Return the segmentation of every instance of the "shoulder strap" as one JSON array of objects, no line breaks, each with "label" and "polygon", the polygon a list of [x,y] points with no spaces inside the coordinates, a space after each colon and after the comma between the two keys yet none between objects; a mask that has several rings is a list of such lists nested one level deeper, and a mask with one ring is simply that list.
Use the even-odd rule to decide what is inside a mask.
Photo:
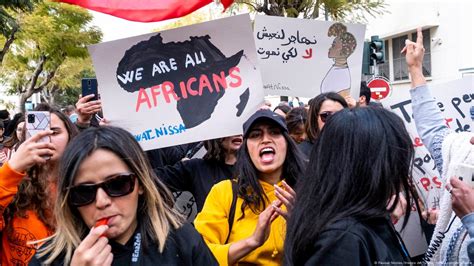
[{"label": "shoulder strap", "polygon": [[232,200],[231,207],[229,212],[228,223],[229,227],[228,234],[226,239],[225,244],[227,244],[230,236],[234,220],[237,198],[238,190],[237,192],[238,186],[238,185],[237,181],[231,180],[232,188]]}]

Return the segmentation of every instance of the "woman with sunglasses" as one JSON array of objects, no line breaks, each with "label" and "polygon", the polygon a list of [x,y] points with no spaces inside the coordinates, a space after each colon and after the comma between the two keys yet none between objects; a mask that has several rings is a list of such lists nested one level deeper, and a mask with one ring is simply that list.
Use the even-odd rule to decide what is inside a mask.
[{"label": "woman with sunglasses", "polygon": [[[409,182],[414,151],[412,142],[403,122],[396,114],[381,108],[356,108],[351,110],[346,109],[336,113],[326,124],[316,142],[310,158],[309,165],[305,177],[298,185],[296,191],[298,196],[288,225],[285,244],[285,265],[373,265],[378,263],[387,264],[403,264],[410,261],[407,251],[400,237],[394,228],[389,216],[400,200],[400,191],[406,196],[406,201],[410,203],[410,187]],[[405,226],[408,221],[410,212],[405,213]],[[395,204],[389,204],[392,195],[397,195],[393,201]]]},{"label": "woman with sunglasses", "polygon": [[144,153],[132,135],[122,129],[113,127],[89,128],[82,133],[68,146],[61,163],[57,198],[54,213],[57,220],[56,232],[39,250],[31,265],[45,264],[58,265],[191,265],[216,265],[216,261],[200,236],[192,226],[182,223],[182,218],[172,210],[172,196],[166,188],[154,175]]},{"label": "woman with sunglasses", "polygon": [[308,118],[306,121],[305,129],[306,131],[307,139],[298,146],[302,152],[306,155],[306,158],[309,158],[310,153],[313,146],[328,118],[336,112],[348,107],[346,100],[340,95],[333,92],[323,93],[315,97],[309,101],[309,105]]},{"label": "woman with sunglasses", "polygon": [[[9,161],[0,168],[0,233],[2,241],[0,249],[1,265],[26,265],[34,255],[36,250],[34,245],[30,245],[29,242],[50,236],[55,229],[55,219],[52,213],[56,191],[56,183],[59,173],[59,161],[68,142],[77,134],[77,129],[63,113],[46,105],[39,105],[35,111],[50,111],[50,130],[42,132],[28,139],[20,145]],[[50,142],[39,142],[44,137],[49,138]]]},{"label": "woman with sunglasses", "polygon": [[215,185],[211,190],[206,200],[203,208],[195,220],[196,229],[201,233],[220,265],[247,264],[272,265],[280,265],[282,261],[283,242],[286,226],[286,218],[291,212],[295,195],[292,187],[301,175],[303,167],[299,152],[294,142],[289,135],[283,118],[269,110],[259,110],[244,123],[244,130],[243,143],[238,155],[235,172],[236,180],[225,180]]}]

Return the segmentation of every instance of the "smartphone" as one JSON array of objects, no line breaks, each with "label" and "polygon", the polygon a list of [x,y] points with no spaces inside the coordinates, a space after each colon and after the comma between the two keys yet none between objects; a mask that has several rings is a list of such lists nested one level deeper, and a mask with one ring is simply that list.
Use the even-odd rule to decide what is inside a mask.
[{"label": "smartphone", "polygon": [[455,173],[454,175],[467,184],[472,188],[474,188],[474,165],[472,165],[460,163],[455,166]]},{"label": "smartphone", "polygon": [[98,86],[97,79],[93,78],[83,78],[82,81],[82,97],[93,94],[96,95],[88,101],[98,100],[99,99],[98,94]]},{"label": "smartphone", "polygon": [[[26,139],[30,138],[38,133],[46,130],[50,130],[50,112],[46,111],[30,111],[26,113]],[[37,142],[50,142],[50,137],[48,136],[46,136],[42,138]]]}]

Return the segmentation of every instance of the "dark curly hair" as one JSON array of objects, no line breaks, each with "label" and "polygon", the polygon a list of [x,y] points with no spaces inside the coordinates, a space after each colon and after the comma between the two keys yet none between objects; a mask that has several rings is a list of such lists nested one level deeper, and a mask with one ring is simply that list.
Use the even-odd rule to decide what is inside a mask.
[{"label": "dark curly hair", "polygon": [[203,157],[204,160],[213,160],[221,162],[225,162],[226,152],[222,147],[222,143],[224,139],[225,138],[219,138],[217,139],[213,139],[204,141],[204,147],[205,147],[207,151],[205,155]]}]

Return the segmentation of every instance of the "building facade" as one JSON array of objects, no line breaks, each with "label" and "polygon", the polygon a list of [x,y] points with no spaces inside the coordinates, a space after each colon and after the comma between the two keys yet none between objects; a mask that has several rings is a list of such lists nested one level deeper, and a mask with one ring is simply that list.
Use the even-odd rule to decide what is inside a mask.
[{"label": "building facade", "polygon": [[392,0],[386,0],[388,13],[369,20],[366,33],[366,39],[373,35],[377,35],[385,41],[385,63],[379,66],[379,75],[384,76],[390,80],[394,89],[408,87],[410,86],[409,74],[404,56],[400,52],[404,46],[406,39],[416,40],[416,31],[419,26],[423,30],[425,53],[423,67],[423,71],[429,83],[441,83],[461,78],[466,75],[474,75],[474,18],[473,14],[474,8],[474,1],[466,0],[450,0],[436,1],[420,0],[416,1]]}]

